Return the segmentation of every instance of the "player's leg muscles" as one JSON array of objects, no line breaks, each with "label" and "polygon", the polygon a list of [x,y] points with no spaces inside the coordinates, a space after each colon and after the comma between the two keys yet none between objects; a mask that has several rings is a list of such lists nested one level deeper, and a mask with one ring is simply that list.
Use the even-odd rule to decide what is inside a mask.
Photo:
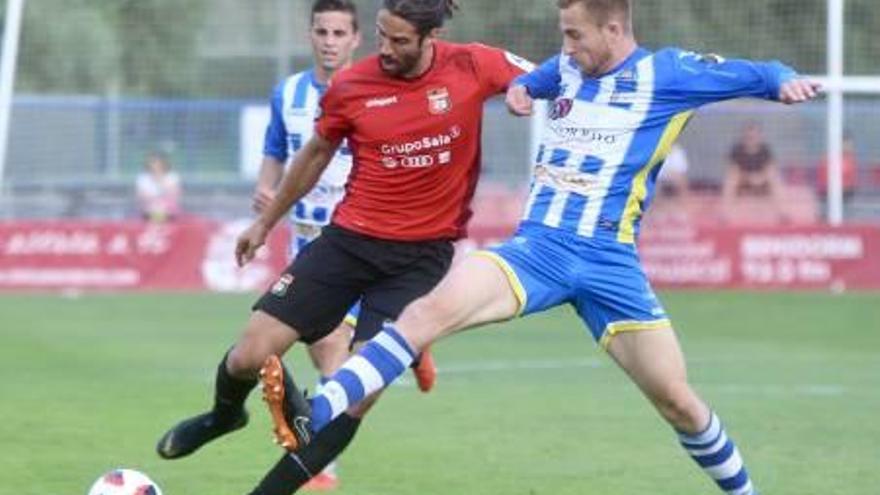
[{"label": "player's leg muscles", "polygon": [[252,313],[249,321],[239,340],[231,350],[223,356],[216,369],[213,408],[209,411],[184,420],[167,431],[160,439],[157,445],[157,452],[162,458],[175,459],[188,455],[207,443],[220,436],[245,426],[249,418],[244,408],[245,401],[257,383],[257,375],[262,362],[268,355],[285,352],[298,338],[298,334],[286,325],[257,309]]},{"label": "player's leg muscles", "polygon": [[[308,482],[320,474],[324,476],[324,471],[350,444],[360,426],[363,417],[375,401],[375,395],[371,400],[367,400],[333,420],[306,445],[293,453],[286,453],[264,477],[250,495],[270,495],[276,493],[292,493],[306,486]],[[323,377],[329,377],[350,355],[350,346],[356,351],[362,346],[363,342],[351,344],[354,337],[354,325],[377,327],[369,331],[369,335],[375,335],[381,327],[384,320],[382,316],[362,309],[359,304],[350,310],[344,321],[330,334],[308,347],[311,358]],[[320,392],[321,386],[315,390]]]},{"label": "player's leg muscles", "polygon": [[625,332],[614,336],[608,347],[609,353],[634,381],[666,420],[677,430],[680,443],[688,454],[724,492],[739,495],[751,495],[755,493],[753,485],[738,449],[726,432],[718,417],[709,409],[688,384],[685,363],[677,338],[671,328],[657,330]]},{"label": "player's leg muscles", "polygon": [[493,259],[480,255],[470,255],[455,266],[428,295],[415,301],[404,310],[396,324],[398,332],[414,350],[420,350],[439,338],[469,328],[514,317],[520,308],[520,303],[506,273]]},{"label": "player's leg muscles", "polygon": [[608,352],[612,357],[631,378],[654,405],[662,416],[677,430],[692,433],[701,431],[708,422],[709,410],[688,384],[685,361],[676,337],[671,328],[666,329],[623,332],[613,336],[608,347]]},{"label": "player's leg muscles", "polygon": [[175,458],[187,455],[219,436],[242,427],[247,421],[244,403],[257,382],[259,370],[268,356],[283,354],[297,339],[310,343],[331,332],[343,318],[345,312],[357,298],[359,280],[351,281],[353,286],[337,286],[326,283],[325,279],[346,280],[350,261],[330,240],[321,241],[323,236],[307,248],[281,276],[276,284],[256,302],[246,327],[235,346],[225,355],[217,369],[214,408],[210,411],[182,421],[163,435],[157,447],[160,457]]},{"label": "player's leg muscles", "polygon": [[520,303],[506,273],[494,260],[483,256],[469,256],[451,270],[431,292],[406,307],[394,327],[386,328],[371,340],[336,372],[320,394],[312,402],[312,426],[317,432],[349,408],[385,387],[404,372],[413,360],[418,351],[442,336],[482,324],[511,318],[517,314]]},{"label": "player's leg muscles", "polygon": [[256,378],[260,368],[269,355],[283,355],[299,338],[299,332],[272,316],[260,310],[254,310],[243,332],[229,354],[227,361],[227,369],[232,376],[239,378]]},{"label": "player's leg muscles", "polygon": [[353,328],[348,324],[343,322],[330,334],[308,346],[308,352],[315,367],[322,377],[328,377],[340,367],[350,355],[349,348],[353,332]]}]

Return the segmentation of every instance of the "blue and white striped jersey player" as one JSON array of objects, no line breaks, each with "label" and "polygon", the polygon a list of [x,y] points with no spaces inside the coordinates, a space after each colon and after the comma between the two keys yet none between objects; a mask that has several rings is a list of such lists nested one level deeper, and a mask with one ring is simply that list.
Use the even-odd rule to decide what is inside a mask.
[{"label": "blue and white striped jersey player", "polygon": [[517,115],[530,115],[534,98],[550,100],[552,109],[537,159],[525,215],[515,236],[496,248],[472,254],[451,270],[432,292],[409,305],[395,326],[378,335],[336,373],[311,404],[312,427],[317,431],[350,404],[384,386],[401,374],[417,351],[442,336],[473,327],[571,303],[591,333],[638,386],[677,433],[682,446],[725,493],[739,495],[757,494],[740,454],[716,415],[688,384],[683,354],[664,308],[655,295],[641,267],[635,244],[643,211],[650,203],[656,177],[668,150],[696,108],[706,104],[738,97],[754,97],[791,104],[815,98],[819,85],[803,79],[782,63],[719,59],[669,47],[653,53],[638,46],[633,35],[630,0],[558,0],[563,51],[520,79],[507,93],[508,108]]}]

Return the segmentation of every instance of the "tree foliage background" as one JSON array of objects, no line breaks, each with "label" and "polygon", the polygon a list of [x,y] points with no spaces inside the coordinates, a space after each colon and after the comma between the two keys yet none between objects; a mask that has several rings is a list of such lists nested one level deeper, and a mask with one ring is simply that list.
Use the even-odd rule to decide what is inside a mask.
[{"label": "tree foliage background", "polygon": [[[16,85],[19,92],[46,93],[104,93],[118,91],[124,94],[141,95],[192,95],[198,73],[197,40],[208,4],[206,0],[27,0],[21,34]],[[6,0],[1,14],[5,17]]]},{"label": "tree foliage background", "polygon": [[[275,78],[278,54],[276,46],[283,32],[296,47],[294,65],[307,62],[306,30],[309,0],[31,0],[27,0],[20,50],[17,92],[178,97],[264,97]],[[635,28],[640,41],[648,47],[675,45],[697,50],[760,59],[777,58],[790,63],[806,74],[825,71],[826,0],[635,0]],[[559,51],[555,0],[463,0],[462,9],[449,24],[448,37],[458,40],[476,40],[500,46],[537,61]],[[846,70],[854,74],[877,74],[880,47],[875,38],[880,31],[880,17],[875,0],[846,0]],[[380,2],[374,0],[359,1],[366,40],[364,54],[372,50],[374,16]],[[0,0],[0,15],[5,15],[6,0]],[[286,9],[287,16],[278,16],[279,9]]]},{"label": "tree foliage background", "polygon": [[[642,44],[651,48],[673,45],[700,51],[719,53],[729,57],[743,57],[759,59],[781,59],[794,65],[803,72],[818,73],[825,71],[826,19],[826,0],[653,0],[634,0],[634,19],[636,35]],[[460,17],[452,22],[452,32],[463,39],[482,39],[537,60],[543,59],[559,50],[560,38],[558,34],[555,1],[501,0],[473,0],[466,3]],[[875,38],[880,31],[880,11],[876,0],[846,0],[846,70],[852,73],[880,73],[876,62],[880,57],[880,45]]]}]

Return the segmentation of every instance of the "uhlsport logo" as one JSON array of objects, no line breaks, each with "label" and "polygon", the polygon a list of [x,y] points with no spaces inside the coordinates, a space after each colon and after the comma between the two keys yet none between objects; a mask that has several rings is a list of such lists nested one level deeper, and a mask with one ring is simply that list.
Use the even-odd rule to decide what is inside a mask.
[{"label": "uhlsport logo", "polygon": [[386,97],[379,97],[370,99],[365,102],[365,108],[384,107],[389,106],[397,103],[398,101],[397,96],[388,96]]}]

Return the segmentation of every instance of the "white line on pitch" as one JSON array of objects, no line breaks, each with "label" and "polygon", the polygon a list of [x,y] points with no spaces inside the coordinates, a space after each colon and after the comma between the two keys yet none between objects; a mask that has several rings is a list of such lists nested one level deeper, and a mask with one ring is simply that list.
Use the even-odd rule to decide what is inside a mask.
[{"label": "white line on pitch", "polygon": [[[610,363],[604,359],[592,358],[580,359],[487,361],[473,363],[452,363],[442,366],[438,366],[438,375],[463,375],[487,372],[532,371],[585,368],[596,369],[604,367]],[[844,385],[829,383],[822,384],[816,383],[776,385],[761,384],[703,383],[703,387],[716,393],[726,394],[822,396],[827,397],[841,396],[853,392]],[[405,375],[394,382],[396,386],[413,386],[415,382],[411,378]]]}]

